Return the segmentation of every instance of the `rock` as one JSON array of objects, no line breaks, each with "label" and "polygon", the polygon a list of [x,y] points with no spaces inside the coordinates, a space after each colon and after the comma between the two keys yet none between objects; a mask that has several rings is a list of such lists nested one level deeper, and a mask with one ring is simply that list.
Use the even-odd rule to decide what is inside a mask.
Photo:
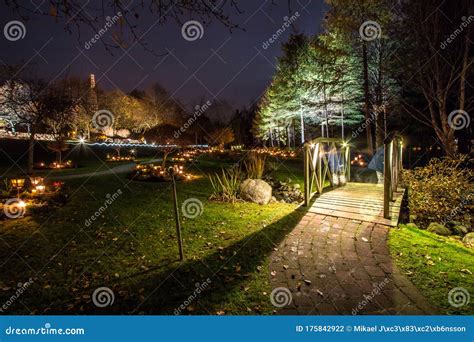
[{"label": "rock", "polygon": [[413,228],[418,229],[417,225],[414,223],[407,223],[405,226],[408,228]]},{"label": "rock", "polygon": [[462,241],[465,245],[469,247],[474,248],[474,233],[472,232],[465,235]]},{"label": "rock", "polygon": [[445,236],[453,235],[452,234],[452,232],[447,228],[443,225],[439,223],[433,222],[428,226],[427,231],[440,235]]},{"label": "rock", "polygon": [[272,196],[269,202],[270,203],[276,203],[277,201],[276,197],[274,196]]},{"label": "rock", "polygon": [[463,236],[469,233],[469,232],[468,228],[462,225],[456,225],[449,229],[456,235]]},{"label": "rock", "polygon": [[247,179],[242,182],[240,189],[240,194],[243,199],[249,201],[260,204],[267,204],[270,200],[272,196],[272,187],[266,182],[262,180],[258,179]]},{"label": "rock", "polygon": [[293,188],[296,189],[300,189],[300,184],[296,183],[294,185],[293,183]]},{"label": "rock", "polygon": [[446,223],[445,226],[449,228],[453,228],[455,226],[462,225],[462,223],[458,221],[450,221]]}]

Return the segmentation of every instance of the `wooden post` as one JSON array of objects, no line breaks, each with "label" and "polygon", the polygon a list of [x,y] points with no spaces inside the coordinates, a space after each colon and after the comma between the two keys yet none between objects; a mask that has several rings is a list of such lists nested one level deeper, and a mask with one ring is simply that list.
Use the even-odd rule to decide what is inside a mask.
[{"label": "wooden post", "polygon": [[392,158],[391,164],[392,170],[391,192],[392,194],[391,199],[393,202],[393,192],[397,192],[398,190],[398,151],[399,153],[398,144],[398,138],[397,138],[392,141],[392,150],[391,154]]},{"label": "wooden post", "polygon": [[399,166],[398,164],[399,170],[402,170],[403,168],[403,142],[400,137],[398,146],[399,148],[399,154],[398,152],[399,160]]},{"label": "wooden post", "polygon": [[321,142],[316,145],[318,149],[317,160],[317,171],[316,176],[318,184],[318,190],[320,196],[322,192],[324,187],[324,183],[322,175],[322,153],[324,153],[323,147],[323,143]]},{"label": "wooden post", "polygon": [[391,197],[390,199],[391,186],[390,181],[391,183],[391,147],[392,141],[386,141],[384,145],[384,218],[390,218],[390,203]]},{"label": "wooden post", "polygon": [[348,144],[346,147],[345,155],[346,171],[346,183],[349,183],[350,181],[350,175],[351,175],[350,171],[351,166],[350,161],[350,148]]},{"label": "wooden post", "polygon": [[305,144],[304,145],[304,188],[305,206],[309,206],[310,196],[311,195],[310,190],[310,183],[309,179],[310,175],[310,147],[307,143]]},{"label": "wooden post", "polygon": [[176,183],[173,170],[171,167],[169,172],[172,178],[172,194],[174,206],[175,217],[178,242],[180,260],[184,259],[183,245],[182,244],[181,229],[179,217],[177,194]]}]

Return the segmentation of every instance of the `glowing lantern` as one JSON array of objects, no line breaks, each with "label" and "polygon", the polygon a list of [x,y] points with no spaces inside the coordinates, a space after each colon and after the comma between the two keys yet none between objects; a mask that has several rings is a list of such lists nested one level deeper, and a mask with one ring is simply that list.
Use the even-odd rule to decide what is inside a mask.
[{"label": "glowing lantern", "polygon": [[12,179],[11,180],[11,184],[15,189],[19,189],[23,188],[25,181],[25,179],[21,178],[14,178]]},{"label": "glowing lantern", "polygon": [[37,193],[44,193],[45,191],[45,186],[43,185],[37,185],[35,189],[33,189],[37,191]]},{"label": "glowing lantern", "polygon": [[43,182],[43,178],[41,177],[30,177],[30,181],[32,185],[36,186],[42,183]]}]

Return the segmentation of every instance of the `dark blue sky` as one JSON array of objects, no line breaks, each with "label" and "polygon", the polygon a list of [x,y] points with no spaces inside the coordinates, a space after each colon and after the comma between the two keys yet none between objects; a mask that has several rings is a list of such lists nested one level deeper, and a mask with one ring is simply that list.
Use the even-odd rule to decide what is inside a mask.
[{"label": "dark blue sky", "polygon": [[[280,46],[287,38],[292,29],[288,29],[265,50],[261,45],[281,28],[288,13],[287,0],[263,1],[242,0],[238,2],[242,13],[231,12],[231,20],[245,30],[234,29],[232,33],[227,28],[216,22],[204,26],[203,38],[193,41],[186,41],[181,34],[181,25],[173,21],[161,25],[153,25],[157,17],[144,10],[137,22],[137,32],[144,35],[145,43],[157,53],[167,55],[159,57],[147,51],[139,44],[134,45],[130,38],[125,50],[115,49],[112,56],[100,43],[96,43],[88,50],[83,47],[96,33],[88,27],[81,27],[80,36],[73,26],[73,33],[66,32],[64,22],[50,17],[24,21],[26,32],[24,39],[9,42],[4,35],[0,35],[0,63],[27,63],[40,70],[40,74],[49,79],[58,75],[63,78],[68,72],[85,78],[90,73],[94,73],[100,86],[107,89],[118,87],[127,93],[136,87],[143,89],[155,82],[160,83],[177,99],[190,106],[200,98],[211,99],[215,96],[237,106],[247,105],[261,95],[273,75],[276,57],[281,53]],[[310,35],[321,31],[321,20],[324,16],[325,8],[322,0],[291,0],[291,10],[300,14],[294,23],[299,30]],[[21,19],[1,2],[0,7],[0,24],[3,29],[8,22]],[[111,43],[112,35],[121,27],[117,23],[101,37]],[[48,6],[48,1],[32,0],[41,6]],[[183,21],[200,18],[186,17]],[[111,10],[108,15],[114,14]]]}]

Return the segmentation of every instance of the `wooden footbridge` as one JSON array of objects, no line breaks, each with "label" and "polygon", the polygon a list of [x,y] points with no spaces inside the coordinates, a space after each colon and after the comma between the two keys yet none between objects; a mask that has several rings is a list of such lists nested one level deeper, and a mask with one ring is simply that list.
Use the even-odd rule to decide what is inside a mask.
[{"label": "wooden footbridge", "polygon": [[324,215],[375,223],[391,226],[397,226],[404,190],[398,187],[399,173],[402,167],[402,143],[399,137],[386,139],[384,147],[384,184],[356,183],[350,182],[350,147],[340,139],[332,138],[318,138],[305,144],[304,167],[304,181],[305,204],[310,212]]}]

